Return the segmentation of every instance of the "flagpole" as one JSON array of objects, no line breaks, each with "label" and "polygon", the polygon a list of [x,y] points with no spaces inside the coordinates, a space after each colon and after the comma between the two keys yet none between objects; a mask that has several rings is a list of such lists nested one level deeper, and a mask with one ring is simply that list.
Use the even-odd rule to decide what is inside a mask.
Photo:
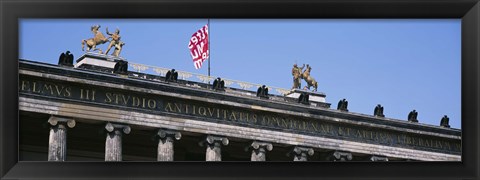
[{"label": "flagpole", "polygon": [[210,55],[211,51],[210,48],[211,50],[210,43],[210,20],[208,17],[208,49],[209,53],[208,62],[208,82],[210,85]]}]

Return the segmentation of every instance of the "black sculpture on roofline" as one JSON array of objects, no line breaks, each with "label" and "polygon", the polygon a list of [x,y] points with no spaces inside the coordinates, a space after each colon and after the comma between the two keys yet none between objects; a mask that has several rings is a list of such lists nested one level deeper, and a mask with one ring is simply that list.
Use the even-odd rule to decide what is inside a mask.
[{"label": "black sculpture on roofline", "polygon": [[70,54],[70,51],[66,51],[66,52],[61,54],[58,61],[58,65],[70,67],[73,67],[73,61],[74,57],[73,54]]}]

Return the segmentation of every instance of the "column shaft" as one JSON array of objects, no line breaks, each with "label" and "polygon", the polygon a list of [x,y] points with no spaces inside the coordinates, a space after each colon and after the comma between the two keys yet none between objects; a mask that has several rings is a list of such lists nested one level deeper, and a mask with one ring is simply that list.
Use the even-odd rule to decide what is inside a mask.
[{"label": "column shaft", "polygon": [[48,161],[65,161],[66,159],[67,143],[66,139],[67,133],[67,127],[71,128],[75,127],[76,122],[73,119],[54,116],[51,116],[48,121],[47,121],[50,126],[49,142],[48,157]]},{"label": "column shaft", "polygon": [[251,161],[266,161],[266,152],[267,150],[270,151],[273,149],[273,145],[270,143],[265,142],[253,141],[250,146],[246,148],[246,150],[251,149],[252,153],[251,154]]},{"label": "column shaft", "polygon": [[266,161],[266,155],[265,150],[264,148],[260,148],[257,150],[252,150],[251,159],[251,161]]},{"label": "column shaft", "polygon": [[105,129],[107,132],[105,146],[105,161],[122,161],[122,133],[129,134],[131,130],[129,126],[128,125],[114,124],[108,122],[105,127]]},{"label": "column shaft", "polygon": [[158,148],[157,161],[173,161],[174,159],[174,141],[172,137],[166,137],[163,139],[159,139]]},{"label": "column shaft", "polygon": [[228,145],[229,141],[228,138],[223,137],[219,137],[210,135],[208,135],[205,140],[202,141],[198,144],[201,146],[206,146],[206,161],[220,161],[222,160],[221,149],[222,144],[224,145]]},{"label": "column shaft", "polygon": [[110,132],[107,134],[105,146],[105,161],[122,161],[122,133],[120,130],[116,129],[112,132]]},{"label": "column shaft", "polygon": [[181,133],[176,131],[169,130],[163,129],[159,129],[156,135],[158,141],[157,154],[157,161],[173,161],[174,159],[174,140],[180,140],[181,138]]},{"label": "column shaft", "polygon": [[54,126],[50,128],[49,142],[48,161],[65,161],[66,157],[66,145],[67,147],[66,136],[67,130],[64,124],[59,124],[56,126]]},{"label": "column shaft", "polygon": [[206,152],[206,161],[220,161],[222,160],[221,151],[221,147],[220,143],[216,142],[212,145],[207,145]]},{"label": "column shaft", "polygon": [[307,161],[307,157],[306,153],[302,152],[301,155],[295,155],[294,157],[294,161]]}]

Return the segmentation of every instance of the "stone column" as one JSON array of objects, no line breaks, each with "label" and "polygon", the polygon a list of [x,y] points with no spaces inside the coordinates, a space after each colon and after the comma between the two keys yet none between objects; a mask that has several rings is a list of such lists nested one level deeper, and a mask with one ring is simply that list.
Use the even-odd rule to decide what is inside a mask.
[{"label": "stone column", "polygon": [[106,124],[105,128],[107,131],[105,147],[105,161],[122,161],[122,131],[126,134],[130,134],[131,128],[127,125],[115,124],[111,124],[110,122]]},{"label": "stone column", "polygon": [[314,152],[313,148],[310,148],[297,146],[292,149],[292,151],[288,154],[290,157],[290,153],[294,157],[293,161],[307,161],[308,154],[310,156],[311,156],[315,153]]},{"label": "stone column", "polygon": [[48,157],[48,161],[65,161],[66,157],[66,152],[67,142],[66,140],[67,130],[66,126],[70,127],[68,128],[73,128],[76,124],[75,120],[71,119],[52,116],[51,116],[48,121],[51,127],[50,128],[49,142]]},{"label": "stone column", "polygon": [[181,133],[179,132],[172,131],[160,129],[157,134],[158,140],[157,161],[173,161],[174,159],[174,139],[179,140],[181,139]]},{"label": "stone column", "polygon": [[206,139],[206,140],[200,142],[199,145],[203,147],[203,146],[207,146],[206,149],[206,161],[221,161],[221,145],[228,145],[229,141],[228,138],[223,137],[219,137],[210,135],[208,135]]},{"label": "stone column", "polygon": [[327,160],[332,161],[348,161],[352,160],[353,157],[351,153],[350,152],[336,151],[332,153],[331,153],[329,157],[328,156]]},{"label": "stone column", "polygon": [[273,149],[273,145],[270,143],[255,141],[253,141],[250,146],[246,147],[245,149],[246,151],[251,150],[252,150],[251,157],[251,161],[266,161],[266,150],[270,151]]},{"label": "stone column", "polygon": [[377,156],[373,155],[368,159],[371,161],[388,161],[388,158],[383,156]]}]

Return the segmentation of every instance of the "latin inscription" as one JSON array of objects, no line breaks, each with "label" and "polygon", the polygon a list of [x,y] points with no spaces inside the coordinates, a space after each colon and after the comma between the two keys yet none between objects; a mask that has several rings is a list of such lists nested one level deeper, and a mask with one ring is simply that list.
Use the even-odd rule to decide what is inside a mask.
[{"label": "latin inscription", "polygon": [[240,125],[241,124],[259,127],[271,128],[284,131],[298,132],[306,134],[319,135],[326,137],[337,138],[393,146],[410,147],[441,151],[456,152],[461,152],[461,145],[459,141],[441,139],[433,137],[423,136],[422,137],[388,131],[374,129],[370,130],[352,126],[348,126],[324,122],[317,120],[298,119],[294,117],[289,117],[281,116],[271,113],[260,113],[252,111],[210,106],[204,103],[199,104],[170,100],[166,100],[162,98],[144,94],[133,94],[121,93],[102,88],[93,88],[62,85],[64,84],[32,80],[20,80],[19,85],[19,91],[24,93],[80,100],[88,102],[94,102],[112,105],[144,109],[183,115],[189,115],[199,117],[206,117],[207,119],[218,120],[228,123]]}]

